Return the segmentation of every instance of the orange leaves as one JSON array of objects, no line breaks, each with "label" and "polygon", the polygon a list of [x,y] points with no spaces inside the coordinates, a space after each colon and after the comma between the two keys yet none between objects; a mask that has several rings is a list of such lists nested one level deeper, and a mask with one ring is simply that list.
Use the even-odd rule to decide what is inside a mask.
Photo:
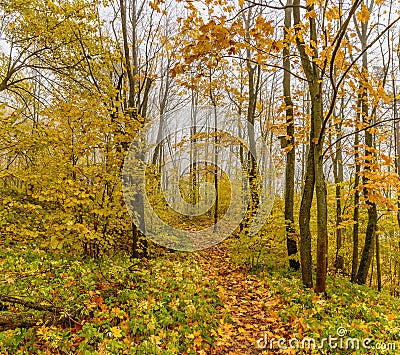
[{"label": "orange leaves", "polygon": [[245,45],[253,50],[256,48],[256,52],[255,59],[260,62],[263,62],[265,57],[265,53],[273,53],[282,51],[284,44],[282,40],[276,40],[271,37],[275,34],[275,29],[274,22],[271,20],[267,21],[261,14],[255,19],[255,25],[250,29],[249,34],[250,36],[249,41],[246,41]]},{"label": "orange leaves", "polygon": [[[364,202],[368,201],[373,203],[387,211],[397,211],[396,201],[393,197],[394,192],[400,190],[400,180],[395,170],[393,158],[387,154],[387,152],[375,148],[367,147],[363,144],[358,145],[359,152],[366,151],[366,153],[362,154],[358,157],[357,162],[360,166],[361,170],[358,174],[360,178],[360,184],[357,188],[359,192],[366,191],[367,193],[365,197]],[[379,141],[379,137],[383,135],[377,130],[375,133],[376,140]],[[352,223],[350,220],[352,216],[349,216],[349,220],[343,227]],[[350,188],[349,195],[353,194],[355,190]],[[359,130],[366,127],[363,125],[358,125]],[[350,168],[354,168],[353,164]],[[367,204],[364,206],[368,208]]]},{"label": "orange leaves", "polygon": [[314,51],[312,47],[310,45],[304,44],[305,53],[311,57],[315,56],[314,55]]},{"label": "orange leaves", "polygon": [[267,36],[269,36],[273,34],[275,29],[273,25],[272,26],[273,21],[266,21],[264,17],[261,15],[259,15],[256,19],[254,28],[251,30],[258,31]]},{"label": "orange leaves", "polygon": [[[204,270],[219,284],[218,289],[218,296],[223,305],[219,311],[219,324],[218,329],[212,331],[212,335],[216,337],[213,347],[216,354],[247,354],[249,350],[257,346],[257,339],[266,334],[272,338],[278,336],[284,335],[285,331],[280,317],[278,311],[282,305],[280,299],[271,294],[270,290],[265,281],[255,276],[247,274],[244,270],[238,268],[227,259],[226,250],[224,247],[218,247],[211,250],[207,253],[207,257],[202,258],[198,261],[203,264]],[[229,322],[226,318],[227,312],[230,316]]]},{"label": "orange leaves", "polygon": [[227,56],[235,56],[243,49],[250,50],[252,59],[260,62],[264,62],[270,52],[280,52],[283,48],[283,44],[282,40],[273,38],[275,34],[275,28],[274,21],[270,20],[266,20],[265,16],[261,14],[252,19],[253,23],[248,27],[240,16],[236,16],[235,20],[227,22],[226,19],[227,15],[211,16],[207,19],[197,8],[191,8],[188,17],[183,21],[179,37],[184,39],[179,40],[180,45],[183,45],[179,53],[180,61],[172,70],[172,75],[182,74],[189,70],[193,69],[193,63],[206,67],[210,69],[214,67],[218,64]]},{"label": "orange leaves", "polygon": [[212,62],[212,58],[219,58],[226,52],[233,55],[236,51],[236,43],[233,37],[235,34],[231,27],[226,26],[223,17],[217,19],[219,20],[213,19],[204,24],[200,19],[197,28],[195,28],[193,23],[188,24],[183,27],[183,31],[185,31],[189,39],[182,50],[181,55],[184,62],[176,65],[172,72],[173,76],[182,73],[189,69],[191,63],[197,60],[207,60]]},{"label": "orange leaves", "polygon": [[159,7],[153,2],[149,2],[149,6],[154,10],[158,12],[160,11]]},{"label": "orange leaves", "polygon": [[[387,209],[392,211],[396,210],[396,205],[390,199],[379,193],[374,193],[374,192],[370,190],[371,193],[368,196],[368,201],[377,205],[386,207]],[[366,207],[368,208],[368,204]]]},{"label": "orange leaves", "polygon": [[223,302],[225,302],[227,299],[224,288],[222,286],[218,286],[218,298]]},{"label": "orange leaves", "polygon": [[312,11],[308,11],[305,15],[305,18],[312,18],[314,19],[318,17],[318,16],[314,9],[310,10]]},{"label": "orange leaves", "polygon": [[149,4],[150,7],[157,12],[163,12],[161,11],[159,6],[165,1],[161,0],[153,0],[155,1],[150,1]]},{"label": "orange leaves", "polygon": [[[394,189],[400,189],[400,182],[399,178],[395,172],[391,171],[378,171],[364,171],[362,174],[367,180],[363,185],[366,189],[368,193],[367,196],[368,201],[372,202],[376,204],[385,208],[390,211],[397,211],[397,207],[395,201],[392,200],[390,192]],[[390,158],[388,157],[385,159],[389,162]]]},{"label": "orange leaves", "polygon": [[201,336],[201,330],[198,330],[190,334],[187,334],[185,338],[193,340],[193,345],[196,350],[200,350],[204,340],[203,339]]},{"label": "orange leaves", "polygon": [[310,6],[316,5],[321,7],[322,6],[326,3],[324,0],[306,0],[306,6],[308,7],[312,7]]},{"label": "orange leaves", "polygon": [[384,154],[381,154],[380,156],[383,161],[384,161],[384,165],[389,166],[390,166],[394,163],[393,162],[392,158]]},{"label": "orange leaves", "polygon": [[395,320],[397,316],[394,314],[389,314],[388,313],[387,318],[389,322],[394,320],[394,318]]},{"label": "orange leaves", "polygon": [[330,21],[340,19],[341,13],[338,6],[334,6],[332,7],[327,9],[325,13],[325,16],[329,22]]},{"label": "orange leaves", "polygon": [[101,309],[101,311],[106,312],[108,312],[109,308],[108,307],[104,302],[104,299],[100,296],[99,296],[98,292],[94,291],[90,291],[89,294],[91,296],[91,300],[86,302],[86,306],[88,310],[93,310],[97,308]]},{"label": "orange leaves", "polygon": [[366,5],[362,3],[360,11],[356,13],[356,16],[359,21],[363,23],[367,23],[369,21],[370,17],[370,13]]},{"label": "orange leaves", "polygon": [[224,319],[221,319],[220,322],[217,332],[213,331],[212,330],[213,335],[217,337],[217,340],[215,344],[215,347],[220,350],[226,349],[232,342],[234,338],[234,329],[233,325],[224,321]]},{"label": "orange leaves", "polygon": [[217,23],[213,20],[211,20],[211,21],[206,24],[205,24],[199,28],[199,34],[197,38],[196,39],[200,41],[206,41],[204,42],[210,41],[217,42],[226,41],[229,36],[229,32],[227,28],[224,27],[223,23]]},{"label": "orange leaves", "polygon": [[377,87],[376,92],[378,99],[382,100],[385,104],[390,104],[391,100],[388,95],[382,84],[379,84],[378,89]]}]

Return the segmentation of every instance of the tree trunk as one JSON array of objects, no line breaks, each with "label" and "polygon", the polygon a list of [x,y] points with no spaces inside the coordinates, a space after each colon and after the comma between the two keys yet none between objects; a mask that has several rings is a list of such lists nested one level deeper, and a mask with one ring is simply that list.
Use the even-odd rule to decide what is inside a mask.
[{"label": "tree trunk", "polygon": [[288,148],[286,155],[285,180],[285,214],[286,233],[287,251],[289,259],[289,267],[295,270],[299,270],[301,264],[292,256],[296,256],[298,251],[297,247],[297,243],[294,237],[295,233],[294,220],[294,194],[295,188],[294,184],[295,180],[295,145],[294,134],[295,130],[293,112],[293,103],[291,97],[290,84],[291,86],[290,73],[290,45],[287,41],[288,32],[287,31],[291,26],[291,10],[292,0],[287,0],[287,9],[285,9],[284,32],[284,36],[285,46],[283,50],[283,65],[284,69],[283,76],[283,87],[284,99],[286,110],[286,125],[287,129],[286,134],[289,139],[287,142]]},{"label": "tree trunk", "polygon": [[[368,219],[364,247],[362,253],[357,275],[357,284],[365,284],[366,282],[373,255],[374,240],[377,222],[377,211],[376,204],[368,199],[370,192],[366,186],[369,180],[365,174],[363,176],[363,182],[364,186],[363,191],[366,200],[366,204],[368,211]],[[368,93],[367,89],[368,73],[368,63],[367,52],[364,51],[362,58],[362,72],[361,83],[363,88],[361,105],[363,122],[365,125],[369,125],[370,121],[368,117]],[[367,172],[371,171],[371,164],[373,157],[373,136],[370,130],[365,130],[365,164],[364,171]],[[363,23],[361,26],[361,39],[362,49],[365,50],[367,44],[367,39],[368,23]]]},{"label": "tree trunk", "polygon": [[[344,265],[344,260],[341,251],[343,243],[343,234],[342,236],[343,229],[341,228],[342,216],[342,210],[341,201],[342,197],[341,190],[341,184],[343,181],[343,164],[342,149],[340,140],[342,131],[341,122],[336,125],[336,138],[337,142],[335,155],[333,159],[333,165],[335,184],[336,211],[336,249],[335,262],[334,264],[336,271],[343,271]],[[341,117],[343,120],[343,110],[341,110]],[[342,106],[343,108],[343,101]]]},{"label": "tree trunk", "polygon": [[[356,120],[356,124],[354,140],[354,154],[355,168],[354,191],[354,204],[353,219],[354,223],[353,228],[353,242],[352,261],[352,265],[351,280],[354,284],[357,279],[358,263],[359,263],[358,259],[359,235],[359,193],[360,175],[359,152],[359,134],[358,130],[357,125],[359,121],[359,113],[357,113]],[[358,109],[361,109],[361,95],[359,95],[357,105]]]},{"label": "tree trunk", "polygon": [[376,256],[377,276],[377,285],[378,291],[381,291],[382,287],[381,267],[380,260],[380,251],[379,238],[377,234],[375,237],[375,242],[376,242],[375,246]]},{"label": "tree trunk", "polygon": [[[317,204],[317,228],[318,232],[317,239],[317,259],[316,282],[316,287],[315,289],[317,293],[322,293],[326,291],[327,262],[328,254],[328,241],[327,222],[328,218],[327,213],[327,192],[323,168],[323,140],[320,140],[316,145],[314,151],[315,177],[315,184]],[[314,120],[315,124],[315,139],[316,141],[321,134],[321,129],[323,117],[322,114],[322,109],[321,86],[317,85],[319,91],[315,98],[316,99],[315,116]]]},{"label": "tree trunk", "polygon": [[309,288],[313,287],[312,268],[311,238],[310,223],[310,211],[311,209],[314,191],[315,178],[314,167],[314,144],[312,141],[313,131],[311,128],[310,137],[310,144],[308,152],[305,175],[305,180],[299,212],[300,245],[300,256],[302,276],[302,280],[304,285]]},{"label": "tree trunk", "polygon": [[21,305],[26,308],[32,309],[43,312],[41,315],[37,315],[30,312],[17,313],[13,312],[0,312],[0,332],[20,328],[30,328],[40,323],[56,325],[62,325],[73,319],[74,315],[69,313],[61,307],[50,305],[46,305],[6,295],[0,294],[0,306],[2,302]]},{"label": "tree trunk", "polygon": [[[140,125],[143,125],[147,114],[148,100],[153,80],[147,73],[143,79],[143,85],[140,85],[140,79],[137,78],[138,74],[138,65],[137,32],[138,12],[135,0],[132,4],[132,8],[129,17],[127,14],[126,0],[120,0],[120,7],[121,23],[123,46],[123,53],[128,81],[128,100],[125,109],[125,113],[136,119]],[[144,212],[144,203],[141,196],[134,196],[137,200],[137,205],[141,207],[141,211],[137,211],[140,217],[139,226],[132,222],[132,244],[131,257],[135,258],[147,256],[147,242],[143,234],[145,229]],[[128,20],[130,21],[132,32],[131,40],[128,35]],[[139,161],[144,158],[143,151],[137,157]],[[145,147],[145,142],[141,142],[142,146]]]},{"label": "tree trunk", "polygon": [[217,109],[215,101],[213,101],[213,105],[214,125],[214,152],[213,150],[214,159],[213,163],[214,163],[213,175],[215,195],[214,214],[214,221],[213,232],[215,233],[217,232],[217,228],[219,208],[219,199],[218,176],[218,145],[217,147],[218,140],[217,133],[218,135],[217,128],[218,121],[217,116]]},{"label": "tree trunk", "polygon": [[[393,77],[392,81],[393,91],[393,103],[394,120],[395,118],[394,125],[394,134],[395,156],[395,166],[397,174],[400,175],[400,141],[399,143],[400,135],[400,124],[398,119],[398,108],[397,106],[398,102],[395,82]],[[400,191],[398,191],[397,194],[397,205],[398,209],[397,214],[397,220],[399,228],[400,228]]]},{"label": "tree trunk", "polygon": [[[318,58],[318,45],[317,26],[315,18],[309,17],[310,33],[310,40],[313,44],[313,52],[311,57],[305,52],[305,44],[302,39],[302,36],[296,36],[296,43],[300,55],[302,66],[308,82],[308,90],[310,94],[311,104],[311,126],[309,131],[313,133],[310,137],[310,153],[313,152],[313,167],[317,204],[317,260],[316,283],[315,292],[320,293],[325,292],[326,288],[327,262],[328,243],[327,222],[327,195],[325,179],[323,169],[323,145],[324,139],[323,122],[322,82],[320,70],[314,59]],[[296,33],[299,33],[299,26],[301,22],[300,9],[300,0],[294,0],[293,9],[294,24],[296,29]],[[309,230],[309,217],[301,216],[301,223],[307,223],[307,226],[300,226],[303,231]],[[310,214],[310,208],[308,211],[302,210],[300,214]],[[313,6],[311,5],[306,7],[308,11],[313,10]],[[303,192],[303,197],[306,192],[309,193],[305,188]],[[309,204],[311,208],[311,201],[304,201]],[[308,175],[309,171],[305,174]]]}]

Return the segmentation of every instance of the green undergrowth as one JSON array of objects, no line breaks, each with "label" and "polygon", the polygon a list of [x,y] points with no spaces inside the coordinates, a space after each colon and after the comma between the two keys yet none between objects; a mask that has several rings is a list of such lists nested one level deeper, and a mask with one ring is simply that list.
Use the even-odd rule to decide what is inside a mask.
[{"label": "green undergrowth", "polygon": [[[269,288],[265,301],[266,313],[271,321],[270,330],[267,334],[267,339],[276,338],[273,346],[277,352],[277,340],[282,337],[288,342],[292,337],[300,341],[300,345],[296,353],[301,354],[400,354],[400,299],[391,295],[387,290],[379,292],[369,287],[353,284],[345,277],[332,275],[328,276],[326,295],[317,295],[314,290],[303,287],[300,272],[291,272],[287,266],[272,267],[269,262],[261,262],[255,265],[249,264],[250,259],[258,254],[242,245],[243,250],[250,250],[247,255],[239,254],[234,240],[230,245],[233,261],[241,266],[246,266],[250,272],[265,280]],[[310,350],[313,346],[308,347],[308,341],[305,341],[303,350],[301,341],[307,337],[315,339],[317,347],[322,345],[321,349]],[[267,260],[269,255],[263,252],[261,260]],[[271,256],[272,261],[278,258],[276,254]],[[288,263],[286,258],[282,255],[282,260]],[[330,336],[332,346],[328,344]],[[293,340],[294,347],[297,342]]]},{"label": "green undergrowth", "polygon": [[[328,293],[323,296],[317,296],[314,291],[303,287],[299,274],[293,275],[278,273],[264,275],[270,286],[270,292],[281,300],[281,307],[277,313],[281,322],[288,325],[287,332],[298,339],[306,337],[314,338],[318,345],[322,345],[322,339],[326,338],[324,348],[328,354],[360,354],[364,353],[377,354],[385,353],[398,354],[400,350],[400,299],[390,296],[386,291],[380,293],[367,287],[354,284],[342,277],[328,277]],[[330,336],[332,340],[332,348],[327,342]],[[321,353],[319,350],[314,353]]]},{"label": "green undergrowth", "polygon": [[[62,307],[69,316],[64,324],[53,326],[49,324],[38,324],[27,329],[21,328],[0,332],[0,354],[196,354],[207,353],[213,341],[211,330],[217,326],[216,308],[219,302],[216,289],[204,276],[198,266],[188,254],[180,253],[167,254],[156,259],[145,262],[132,263],[127,256],[121,256],[110,259],[104,258],[97,261],[70,256],[59,251],[55,253],[39,249],[34,246],[12,246],[2,245],[2,252],[0,256],[0,294],[11,296],[41,304]],[[14,314],[28,312],[34,316],[44,315],[42,312],[3,302],[0,306],[0,316],[6,312]]]}]

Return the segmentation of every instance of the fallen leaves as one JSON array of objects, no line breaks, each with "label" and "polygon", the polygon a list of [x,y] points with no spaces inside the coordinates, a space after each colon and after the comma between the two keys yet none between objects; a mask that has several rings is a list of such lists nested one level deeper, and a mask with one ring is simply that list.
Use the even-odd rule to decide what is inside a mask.
[{"label": "fallen leaves", "polygon": [[260,353],[256,341],[265,334],[278,338],[285,335],[285,330],[282,326],[282,322],[276,312],[280,306],[279,299],[270,294],[268,286],[265,281],[253,275],[248,274],[246,270],[231,263],[226,247],[222,244],[207,250],[207,253],[203,252],[198,260],[207,276],[218,284],[217,289],[217,294],[223,305],[219,310],[219,322],[218,329],[214,332],[215,340],[212,354],[218,355],[229,354],[235,355]]}]

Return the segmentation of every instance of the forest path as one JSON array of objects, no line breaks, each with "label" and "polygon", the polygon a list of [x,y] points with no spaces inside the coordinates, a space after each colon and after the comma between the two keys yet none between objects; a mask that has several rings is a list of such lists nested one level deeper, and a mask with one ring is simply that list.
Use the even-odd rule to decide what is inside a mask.
[{"label": "forest path", "polygon": [[[282,305],[278,297],[271,294],[266,281],[255,275],[249,274],[247,270],[236,265],[230,260],[229,251],[225,244],[221,243],[198,253],[197,259],[207,277],[218,284],[218,295],[223,304],[218,310],[219,327],[216,333],[216,340],[210,355],[245,355],[268,354],[295,354],[294,349],[283,350],[279,349],[260,348],[257,343],[258,339],[263,338],[267,334],[269,340],[274,336],[276,340],[281,337],[290,338],[285,331],[285,324],[282,324],[277,312]],[[230,320],[225,315],[230,314]]]}]

